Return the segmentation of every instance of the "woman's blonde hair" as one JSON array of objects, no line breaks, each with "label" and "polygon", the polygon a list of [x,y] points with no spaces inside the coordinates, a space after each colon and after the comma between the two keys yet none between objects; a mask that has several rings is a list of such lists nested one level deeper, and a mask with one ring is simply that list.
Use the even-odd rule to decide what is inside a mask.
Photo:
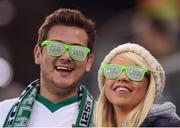
[{"label": "woman's blonde hair", "polygon": [[[110,127],[121,126],[128,127],[126,126],[136,127],[140,126],[147,116],[147,115],[149,112],[154,101],[155,96],[156,92],[156,88],[154,76],[151,74],[156,72],[147,65],[143,58],[136,54],[131,52],[124,52],[119,54],[121,54],[121,55],[129,60],[131,60],[140,66],[144,66],[148,68],[150,71],[150,77],[149,82],[148,89],[144,98],[127,116],[126,119],[121,122],[116,122],[115,117],[115,112],[113,108],[113,104],[109,102],[106,96],[105,97],[104,86],[102,86],[100,95],[98,100],[97,103],[95,113],[96,111],[95,118],[96,122],[96,126],[105,127],[109,126]],[[103,73],[100,74],[103,75]],[[100,76],[103,77],[105,76]]]}]

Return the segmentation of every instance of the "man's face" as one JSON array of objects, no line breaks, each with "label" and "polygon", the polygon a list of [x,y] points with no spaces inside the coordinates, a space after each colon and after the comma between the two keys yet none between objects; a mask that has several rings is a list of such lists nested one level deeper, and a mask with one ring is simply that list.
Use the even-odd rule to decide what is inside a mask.
[{"label": "man's face", "polygon": [[[85,73],[86,72],[90,71],[90,69],[94,59],[94,57],[91,53],[84,61],[79,61],[73,60],[70,56],[68,51],[64,51],[63,55],[57,57],[49,55],[47,52],[47,46],[42,47],[38,46],[36,46],[34,51],[35,55],[35,62],[36,64],[40,64],[41,72],[41,88],[45,87],[49,91],[55,92],[58,93],[58,92],[63,94],[64,92],[64,95],[69,95],[69,93],[76,93],[76,91],[78,84],[79,80],[82,78]],[[80,45],[81,46],[87,47],[87,44],[88,38],[87,34],[83,29],[75,27],[59,25],[57,25],[52,27],[49,31],[47,36],[47,40],[53,40],[62,41],[68,44]]]}]

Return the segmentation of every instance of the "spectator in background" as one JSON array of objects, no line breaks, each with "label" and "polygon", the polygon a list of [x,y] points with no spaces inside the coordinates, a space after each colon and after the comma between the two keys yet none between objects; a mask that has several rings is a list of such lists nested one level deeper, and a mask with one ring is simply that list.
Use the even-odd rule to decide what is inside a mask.
[{"label": "spectator in background", "polygon": [[96,126],[101,127],[137,127],[141,126],[146,127],[163,127],[180,126],[180,119],[176,113],[176,108],[174,104],[170,102],[161,103],[160,97],[161,97],[164,88],[165,82],[165,73],[162,67],[156,59],[152,56],[150,52],[143,47],[137,44],[128,43],[126,44],[120,45],[112,50],[104,59],[101,64],[98,75],[99,86],[100,90],[100,96],[97,102],[95,119],[96,121]]},{"label": "spectator in background", "polygon": [[174,53],[175,52],[179,50],[179,43],[180,23],[180,15],[179,11],[180,5],[178,0],[140,0],[138,3],[137,8],[138,10],[134,16],[132,20],[132,29],[134,37],[137,42],[140,42],[143,46],[147,48],[156,56],[160,58]]},{"label": "spectator in background", "polygon": [[80,11],[67,9],[60,9],[47,16],[44,22],[39,29],[38,42],[34,49],[34,56],[36,64],[40,65],[40,79],[32,82],[23,92],[19,98],[12,99],[6,100],[0,103],[0,126],[9,127],[46,127],[75,126],[79,127],[82,126],[86,127],[91,126],[91,122],[94,102],[93,98],[86,88],[82,84],[81,86],[79,82],[85,74],[87,72],[89,72],[94,61],[93,48],[95,40],[95,26],[93,21],[85,17]]},{"label": "spectator in background", "polygon": [[150,17],[146,15],[140,14],[136,14],[133,20],[132,25],[132,29],[134,37],[134,39],[138,41],[145,47],[149,48],[150,51],[156,56],[160,58],[171,54],[177,50],[176,44],[174,39],[173,38],[169,33],[168,35],[167,29],[161,20],[157,19],[153,19]]}]

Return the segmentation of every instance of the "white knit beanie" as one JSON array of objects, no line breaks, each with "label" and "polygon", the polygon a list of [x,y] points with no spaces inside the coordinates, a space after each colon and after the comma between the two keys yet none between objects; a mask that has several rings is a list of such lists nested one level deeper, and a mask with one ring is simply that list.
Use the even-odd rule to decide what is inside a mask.
[{"label": "white knit beanie", "polygon": [[101,64],[100,68],[98,72],[98,79],[100,92],[104,84],[103,68],[102,67],[103,64],[107,64],[110,63],[113,58],[117,55],[121,53],[127,52],[131,52],[136,54],[142,58],[143,58],[146,63],[151,70],[155,71],[156,72],[152,72],[152,74],[155,80],[156,88],[156,93],[155,100],[159,100],[159,97],[161,97],[165,84],[165,73],[162,66],[160,64],[151,54],[150,52],[143,47],[137,44],[132,43],[128,43],[120,45],[119,46],[110,51],[108,55],[107,54]]}]

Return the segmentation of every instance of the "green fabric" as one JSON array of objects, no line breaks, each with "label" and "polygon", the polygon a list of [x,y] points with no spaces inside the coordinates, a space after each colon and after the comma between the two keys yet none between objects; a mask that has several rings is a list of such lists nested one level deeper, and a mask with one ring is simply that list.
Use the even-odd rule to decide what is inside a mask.
[{"label": "green fabric", "polygon": [[70,98],[66,100],[63,100],[58,103],[54,103],[50,101],[44,97],[38,94],[36,100],[38,101],[48,108],[52,113],[61,108],[65,106],[69,105],[73,103],[78,102],[78,96],[75,96]]},{"label": "green fabric", "polygon": [[88,126],[89,128],[91,123],[92,125],[92,121],[91,119],[93,118],[91,118],[93,114],[94,100],[93,98],[87,90],[83,88],[82,90],[81,90],[84,95],[82,98],[82,100],[80,106],[79,114],[77,115],[79,115],[76,122],[76,127],[86,127]]}]

